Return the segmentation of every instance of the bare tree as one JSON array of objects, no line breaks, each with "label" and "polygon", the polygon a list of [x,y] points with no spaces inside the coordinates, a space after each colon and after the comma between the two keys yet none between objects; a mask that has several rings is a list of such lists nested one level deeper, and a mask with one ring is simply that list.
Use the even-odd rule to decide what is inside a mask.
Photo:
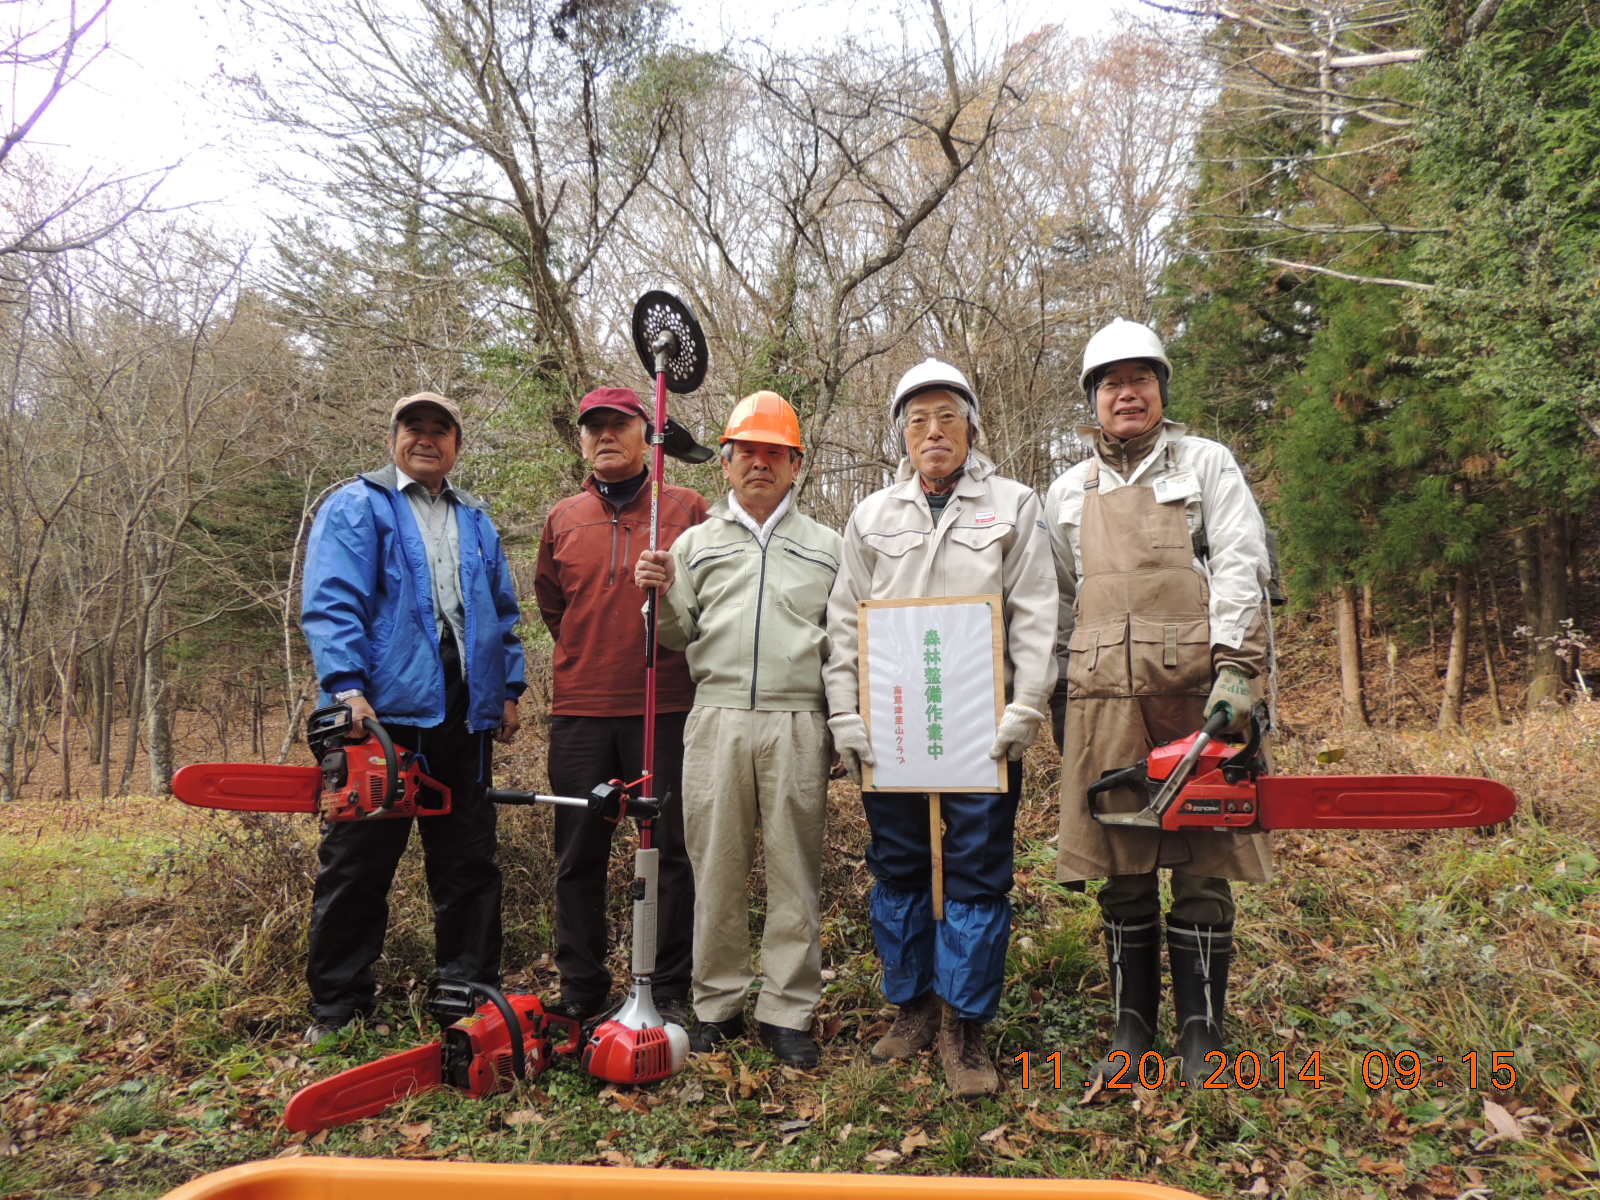
[{"label": "bare tree", "polygon": [[0,256],[55,254],[90,245],[125,223],[132,214],[151,209],[155,192],[168,174],[168,168],[130,173],[106,172],[90,168],[64,177],[29,142],[39,122],[63,92],[79,80],[107,48],[104,18],[113,0],[67,0],[41,4],[36,0],[0,0],[8,21],[0,36],[0,73],[5,76],[13,103],[0,143]]},{"label": "bare tree", "polygon": [[307,4],[291,0],[245,0],[259,27],[286,43],[285,71],[249,78],[258,114],[288,133],[313,164],[305,174],[281,182],[342,218],[355,200],[370,220],[391,223],[381,233],[396,242],[406,221],[417,233],[465,252],[458,266],[514,284],[507,324],[520,320],[541,372],[575,394],[591,382],[590,347],[578,310],[585,283],[656,161],[673,104],[676,75],[662,57],[666,0],[623,0],[581,5],[544,0],[422,0],[403,8],[370,0]]}]

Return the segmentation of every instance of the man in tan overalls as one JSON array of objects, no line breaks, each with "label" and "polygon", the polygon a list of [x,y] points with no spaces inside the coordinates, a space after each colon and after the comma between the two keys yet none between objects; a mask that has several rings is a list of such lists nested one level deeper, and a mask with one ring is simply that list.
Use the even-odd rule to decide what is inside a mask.
[{"label": "man in tan overalls", "polygon": [[[1263,522],[1240,468],[1226,448],[1164,418],[1171,368],[1160,339],[1146,326],[1118,318],[1094,335],[1085,350],[1081,380],[1099,423],[1081,430],[1095,451],[1051,485],[1045,504],[1061,599],[1057,655],[1067,687],[1057,880],[1107,879],[1100,896],[1117,1020],[1112,1050],[1129,1054],[1133,1068],[1153,1045],[1160,989],[1160,905],[1157,868],[1170,868],[1172,900],[1165,922],[1185,1077],[1201,1078],[1213,1068],[1204,1055],[1223,1049],[1222,1027],[1235,912],[1229,880],[1265,881],[1272,869],[1268,836],[1209,831],[1177,833],[1101,826],[1089,813],[1086,790],[1105,770],[1137,763],[1156,745],[1194,732],[1220,703],[1230,707],[1232,732],[1243,729],[1263,690],[1269,660],[1264,601],[1268,562]],[[1101,1074],[1121,1066],[1106,1056]]]}]

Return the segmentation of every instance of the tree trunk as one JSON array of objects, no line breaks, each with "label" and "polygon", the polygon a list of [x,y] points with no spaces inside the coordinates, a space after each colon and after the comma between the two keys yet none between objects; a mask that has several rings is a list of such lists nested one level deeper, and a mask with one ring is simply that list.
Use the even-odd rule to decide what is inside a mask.
[{"label": "tree trunk", "polygon": [[1442,730],[1461,726],[1464,699],[1467,650],[1470,627],[1470,589],[1468,577],[1464,571],[1457,571],[1452,596],[1452,626],[1438,727]]},{"label": "tree trunk", "polygon": [[1560,703],[1565,691],[1564,660],[1558,645],[1563,633],[1563,622],[1567,616],[1568,547],[1564,521],[1559,513],[1546,513],[1539,526],[1534,576],[1535,582],[1532,658],[1530,663],[1527,705],[1530,709],[1545,703]]},{"label": "tree trunk", "polygon": [[1336,597],[1336,624],[1340,666],[1343,724],[1347,727],[1366,727],[1369,723],[1365,703],[1362,675],[1362,658],[1355,586],[1347,583],[1340,585]]},{"label": "tree trunk", "polygon": [[72,707],[71,698],[76,687],[78,630],[75,626],[70,636],[61,678],[62,682],[62,696],[60,722],[60,744],[62,791],[61,798],[64,803],[70,803],[73,798],[72,783],[72,761],[70,735]]},{"label": "tree trunk", "polygon": [[19,694],[20,684],[18,671],[8,669],[0,671],[0,720],[3,724],[3,731],[0,735],[0,804],[9,804],[17,800],[17,746],[21,707]]},{"label": "tree trunk", "polygon": [[1361,593],[1361,636],[1364,643],[1369,642],[1373,633],[1374,609],[1374,591],[1372,584],[1362,584]]},{"label": "tree trunk", "polygon": [[144,710],[145,735],[148,757],[151,795],[170,795],[173,772],[170,709],[170,690],[164,672],[164,603],[158,599],[151,607],[143,650]]},{"label": "tree trunk", "polygon": [[1488,619],[1488,603],[1483,597],[1480,588],[1479,618],[1484,650],[1487,687],[1493,718],[1497,725],[1505,723],[1505,715],[1499,689],[1497,671],[1495,665],[1495,646],[1492,639]]}]

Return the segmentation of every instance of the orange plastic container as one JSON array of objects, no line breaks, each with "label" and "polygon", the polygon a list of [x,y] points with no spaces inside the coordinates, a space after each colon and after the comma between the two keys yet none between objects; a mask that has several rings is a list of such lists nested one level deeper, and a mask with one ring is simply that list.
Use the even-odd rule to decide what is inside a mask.
[{"label": "orange plastic container", "polygon": [[167,1194],[164,1200],[449,1200],[673,1200],[811,1200],[820,1196],[835,1200],[1204,1200],[1193,1193],[1136,1181],[1022,1180],[957,1177],[704,1171],[543,1165],[463,1164],[324,1157],[299,1157],[252,1163],[205,1175]]}]

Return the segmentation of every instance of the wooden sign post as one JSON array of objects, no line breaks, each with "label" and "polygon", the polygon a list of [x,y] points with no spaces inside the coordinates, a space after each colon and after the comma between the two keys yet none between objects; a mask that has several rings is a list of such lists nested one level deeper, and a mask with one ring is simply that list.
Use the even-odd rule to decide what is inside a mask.
[{"label": "wooden sign post", "polygon": [[1005,791],[1006,764],[987,757],[1004,709],[1003,629],[1002,598],[996,595],[865,601],[859,609],[859,702],[876,762],[863,770],[865,791],[923,793],[928,797],[935,919],[943,918],[943,826],[939,793]]}]

